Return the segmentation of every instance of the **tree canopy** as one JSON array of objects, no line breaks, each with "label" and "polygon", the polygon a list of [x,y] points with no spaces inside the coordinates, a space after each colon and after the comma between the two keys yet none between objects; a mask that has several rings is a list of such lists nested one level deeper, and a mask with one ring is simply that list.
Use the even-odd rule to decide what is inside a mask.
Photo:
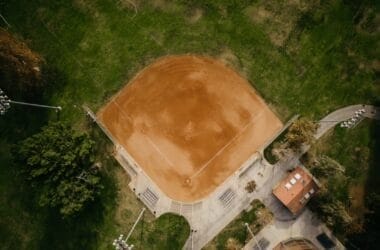
[{"label": "tree canopy", "polygon": [[64,217],[69,216],[81,210],[87,202],[94,200],[101,187],[97,168],[94,165],[93,155],[94,147],[94,143],[87,134],[77,132],[73,130],[67,125],[56,122],[44,127],[42,131],[26,139],[17,145],[13,151],[13,156],[16,161],[20,163],[22,173],[35,189],[40,206],[56,207]]},{"label": "tree canopy", "polygon": [[43,81],[41,81],[41,67],[43,60],[41,56],[29,48],[26,43],[22,42],[7,31],[1,28],[0,29],[0,76],[2,79],[0,87],[4,88],[9,93],[32,91],[31,90],[42,85]]},{"label": "tree canopy", "polygon": [[287,134],[286,132],[285,138],[287,142],[289,147],[296,150],[299,150],[302,145],[305,144],[311,144],[315,141],[314,135],[316,132],[318,128],[318,124],[311,121],[305,118],[301,118],[293,123],[289,128]]}]

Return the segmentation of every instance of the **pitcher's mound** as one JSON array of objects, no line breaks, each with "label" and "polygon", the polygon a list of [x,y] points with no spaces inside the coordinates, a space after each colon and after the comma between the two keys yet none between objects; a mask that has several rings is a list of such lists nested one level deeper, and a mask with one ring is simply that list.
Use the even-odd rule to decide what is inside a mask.
[{"label": "pitcher's mound", "polygon": [[103,124],[148,175],[170,198],[180,201],[189,202],[201,199],[209,194],[233,173],[253,154],[282,127],[282,123],[271,111],[246,80],[222,63],[207,57],[184,55],[186,56],[171,56],[160,59],[146,68],[140,73],[114,98],[99,112],[98,117]]}]

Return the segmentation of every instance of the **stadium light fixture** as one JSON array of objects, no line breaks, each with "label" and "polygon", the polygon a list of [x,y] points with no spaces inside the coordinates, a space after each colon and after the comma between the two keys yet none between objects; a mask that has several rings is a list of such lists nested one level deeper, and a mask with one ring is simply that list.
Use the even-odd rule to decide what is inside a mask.
[{"label": "stadium light fixture", "polygon": [[129,245],[127,244],[126,240],[123,239],[124,235],[122,233],[118,238],[114,240],[112,244],[115,248],[117,250],[132,250],[134,246],[133,244]]},{"label": "stadium light fixture", "polygon": [[248,223],[244,223],[244,224],[246,227],[248,231],[252,237],[255,241],[256,245],[259,249],[259,250],[263,250],[262,249],[260,245],[255,236],[250,228]]},{"label": "stadium light fixture", "polygon": [[115,248],[117,250],[132,250],[134,246],[133,244],[129,245],[127,243],[128,240],[136,226],[139,221],[142,217],[142,216],[146,209],[145,210],[145,206],[140,213],[134,224],[131,229],[126,238],[124,239],[123,240],[124,236],[122,233],[117,239],[114,240],[112,244]]},{"label": "stadium light fixture", "polygon": [[5,114],[11,106],[11,104],[15,104],[43,108],[55,109],[57,112],[63,109],[62,108],[61,106],[53,106],[45,105],[30,103],[16,101],[12,101],[5,93],[4,91],[0,89],[0,115],[5,115]]}]

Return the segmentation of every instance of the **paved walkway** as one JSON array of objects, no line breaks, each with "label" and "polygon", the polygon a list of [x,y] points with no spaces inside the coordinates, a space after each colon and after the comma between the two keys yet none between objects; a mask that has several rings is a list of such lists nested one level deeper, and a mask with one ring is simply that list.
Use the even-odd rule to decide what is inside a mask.
[{"label": "paved walkway", "polygon": [[[267,226],[256,235],[256,241],[261,242],[265,240],[270,243],[268,244],[265,249],[272,249],[280,242],[286,240],[290,238],[299,238],[297,237],[305,238],[309,240],[316,246],[320,249],[324,249],[316,239],[316,236],[322,233],[324,233],[330,237],[330,238],[334,238],[330,230],[322,223],[319,220],[310,210],[305,209],[302,214],[298,216],[295,220],[285,221],[274,220],[271,224]],[[250,250],[255,249],[255,241],[251,240],[244,248],[244,250]],[[338,241],[335,243],[337,244],[336,249],[344,249],[344,246]]]},{"label": "paved walkway", "polygon": [[337,124],[347,120],[351,118],[355,115],[355,111],[357,111],[360,109],[365,109],[366,112],[363,115],[363,117],[380,120],[380,109],[379,107],[375,107],[371,105],[364,105],[361,104],[357,105],[353,105],[342,108],[335,111],[331,113],[319,121],[320,126],[315,136],[318,139],[329,130],[337,125]]}]

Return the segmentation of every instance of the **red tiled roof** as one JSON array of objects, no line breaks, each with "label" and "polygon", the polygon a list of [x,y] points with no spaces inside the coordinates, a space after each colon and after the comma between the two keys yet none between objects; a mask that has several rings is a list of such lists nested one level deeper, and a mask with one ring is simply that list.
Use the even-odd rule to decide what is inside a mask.
[{"label": "red tiled roof", "polygon": [[318,189],[317,185],[310,174],[305,170],[301,167],[298,166],[285,178],[273,189],[273,193],[293,214],[297,214],[306,204],[315,193]]}]

